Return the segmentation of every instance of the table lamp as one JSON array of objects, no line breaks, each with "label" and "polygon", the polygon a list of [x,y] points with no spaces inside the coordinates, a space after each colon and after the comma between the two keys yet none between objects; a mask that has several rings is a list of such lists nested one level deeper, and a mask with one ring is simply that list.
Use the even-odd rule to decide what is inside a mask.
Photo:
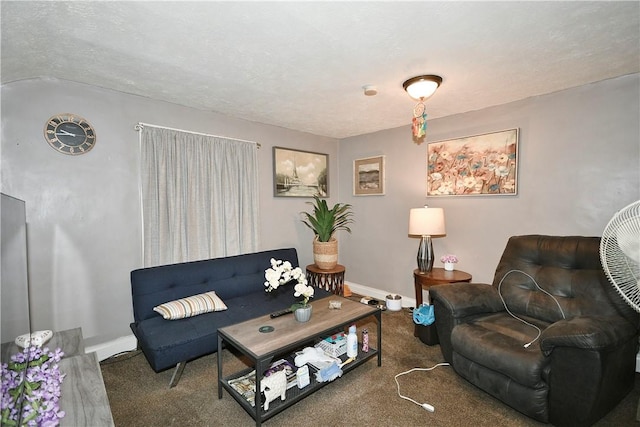
[{"label": "table lamp", "polygon": [[432,270],[434,260],[434,256],[431,237],[446,234],[445,227],[444,213],[442,208],[429,208],[426,206],[423,208],[414,208],[410,210],[409,227],[409,235],[421,236],[417,257],[417,261],[420,272],[428,272]]}]

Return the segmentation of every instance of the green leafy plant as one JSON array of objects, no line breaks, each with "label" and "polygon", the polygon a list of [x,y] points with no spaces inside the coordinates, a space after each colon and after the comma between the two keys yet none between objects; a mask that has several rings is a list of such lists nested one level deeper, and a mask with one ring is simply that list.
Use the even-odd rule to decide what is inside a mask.
[{"label": "green leafy plant", "polygon": [[314,202],[306,202],[313,206],[313,212],[302,212],[303,217],[302,222],[314,232],[320,242],[328,242],[336,231],[343,230],[351,233],[349,225],[353,223],[352,215],[353,215],[351,204],[336,203],[330,210],[325,199],[314,196]]}]

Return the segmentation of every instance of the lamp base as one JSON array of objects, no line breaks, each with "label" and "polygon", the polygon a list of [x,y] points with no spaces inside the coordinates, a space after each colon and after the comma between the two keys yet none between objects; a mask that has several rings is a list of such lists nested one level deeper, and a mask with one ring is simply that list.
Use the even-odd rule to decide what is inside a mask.
[{"label": "lamp base", "polygon": [[420,241],[419,248],[417,256],[417,262],[420,272],[429,272],[433,269],[434,255],[432,244],[432,240],[430,235],[423,235]]}]

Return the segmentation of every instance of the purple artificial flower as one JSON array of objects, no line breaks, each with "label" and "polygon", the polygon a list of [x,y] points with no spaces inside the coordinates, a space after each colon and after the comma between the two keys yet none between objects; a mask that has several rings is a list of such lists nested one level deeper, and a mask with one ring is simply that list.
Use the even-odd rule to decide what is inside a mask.
[{"label": "purple artificial flower", "polygon": [[16,425],[21,414],[21,426],[40,426],[55,427],[59,425],[59,421],[65,414],[59,407],[59,400],[61,393],[61,385],[65,375],[61,374],[58,364],[64,354],[59,348],[52,352],[47,348],[41,349],[34,346],[30,346],[11,357],[11,363],[2,363],[0,373],[1,381],[2,425],[9,424]]}]

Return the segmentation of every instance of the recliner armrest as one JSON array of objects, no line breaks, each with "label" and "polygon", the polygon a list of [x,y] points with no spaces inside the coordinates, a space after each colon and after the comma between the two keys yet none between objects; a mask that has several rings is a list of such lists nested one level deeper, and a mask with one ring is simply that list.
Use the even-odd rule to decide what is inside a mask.
[{"label": "recliner armrest", "polygon": [[459,319],[473,315],[503,311],[505,310],[504,306],[495,287],[486,284],[474,283],[452,283],[454,284],[438,285],[430,287],[429,294],[432,301],[437,300],[448,310],[453,318]]},{"label": "recliner armrest", "polygon": [[616,347],[626,342],[637,333],[635,327],[622,317],[604,316],[580,316],[567,320],[562,320],[554,323],[542,332],[540,344],[542,350],[546,356],[550,355],[555,347],[570,347],[595,350],[602,350]]},{"label": "recliner armrest", "polygon": [[453,355],[451,340],[451,333],[456,325],[464,323],[476,317],[486,314],[504,311],[504,307],[495,287],[479,283],[455,283],[449,284],[436,285],[429,288],[429,293],[435,312],[435,321],[442,354],[447,362],[452,363]]}]

